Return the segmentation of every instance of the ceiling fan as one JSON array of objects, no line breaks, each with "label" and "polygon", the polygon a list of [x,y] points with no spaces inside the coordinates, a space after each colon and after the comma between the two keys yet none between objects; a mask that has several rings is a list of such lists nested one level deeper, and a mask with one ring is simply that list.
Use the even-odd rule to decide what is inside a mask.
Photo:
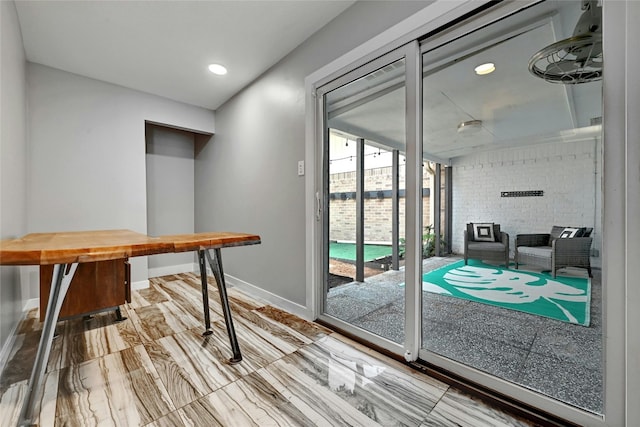
[{"label": "ceiling fan", "polygon": [[574,29],[572,36],[552,44],[540,50],[530,58],[528,66],[529,70],[532,74],[549,82],[567,84],[576,84],[600,80],[602,76],[603,63],[602,50],[602,12],[597,0],[583,0],[581,8],[584,11],[580,17]]}]

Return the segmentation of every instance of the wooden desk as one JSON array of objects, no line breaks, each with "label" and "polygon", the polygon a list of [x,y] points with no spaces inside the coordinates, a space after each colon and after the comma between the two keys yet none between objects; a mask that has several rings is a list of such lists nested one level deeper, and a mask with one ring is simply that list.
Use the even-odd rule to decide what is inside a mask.
[{"label": "wooden desk", "polygon": [[[128,230],[102,230],[98,231],[44,233],[30,234],[18,239],[0,241],[0,265],[54,265],[51,287],[44,320],[44,324],[34,365],[19,420],[19,425],[31,425],[36,399],[42,391],[42,381],[49,355],[55,327],[65,297],[79,263],[125,259],[131,257],[173,252],[197,251],[200,267],[205,323],[205,334],[211,334],[206,268],[206,262],[208,261],[217,282],[233,355],[230,363],[239,363],[242,358],[236,337],[227,296],[221,257],[221,249],[227,247],[260,244],[260,236],[251,234],[225,232],[221,233],[202,233],[155,237],[151,237]],[[211,256],[210,249],[215,250]]]},{"label": "wooden desk", "polygon": [[[127,259],[88,262],[79,264],[69,288],[59,314],[59,320],[82,315],[86,317],[104,311],[111,310],[115,311],[118,321],[127,320],[122,316],[120,306],[131,302],[131,292],[130,265]],[[53,275],[54,265],[40,265],[40,322],[44,321]]]}]

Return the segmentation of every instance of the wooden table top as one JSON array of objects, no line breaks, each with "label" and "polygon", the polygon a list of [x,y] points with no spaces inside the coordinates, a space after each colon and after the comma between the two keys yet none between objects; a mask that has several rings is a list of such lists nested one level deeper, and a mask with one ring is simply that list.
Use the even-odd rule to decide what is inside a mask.
[{"label": "wooden table top", "polygon": [[181,252],[205,249],[210,249],[226,247],[250,245],[262,243],[259,235],[251,234],[227,232],[209,232],[205,233],[186,234],[161,236],[160,239],[171,244],[173,248],[172,252]]},{"label": "wooden table top", "polygon": [[0,265],[38,265],[101,261],[139,256],[213,248],[256,244],[260,244],[260,236],[251,234],[224,232],[187,234],[168,236],[153,237],[127,230],[100,230],[92,231],[42,233],[33,233],[17,239],[0,241]]}]

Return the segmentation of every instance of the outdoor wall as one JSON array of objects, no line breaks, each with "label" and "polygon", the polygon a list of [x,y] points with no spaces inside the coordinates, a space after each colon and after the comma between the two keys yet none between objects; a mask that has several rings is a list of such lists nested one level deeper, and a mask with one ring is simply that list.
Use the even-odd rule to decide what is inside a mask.
[{"label": "outdoor wall", "polygon": [[[365,198],[364,205],[365,216],[364,231],[364,238],[366,243],[392,243],[392,201],[391,197],[378,198],[376,194],[372,194],[370,198]],[[355,198],[348,198],[344,200],[338,194],[329,201],[329,240],[336,241],[355,241],[356,233],[356,207]],[[375,193],[380,190],[392,190],[392,168],[388,167],[367,169],[364,174],[365,178],[365,192],[371,192]],[[329,190],[331,194],[341,193],[353,193],[355,189],[356,172],[342,172],[329,175]],[[399,201],[399,237],[403,238],[405,234],[405,200],[403,195]],[[430,196],[423,198],[423,222],[425,226],[432,224],[430,212]],[[404,190],[405,186],[404,165],[401,165],[399,176],[399,188]],[[428,174],[424,172],[423,188],[429,189],[431,179]]]},{"label": "outdoor wall", "polygon": [[[26,62],[15,6],[12,1],[1,1],[0,6],[0,38],[1,42],[0,55],[0,74],[1,78],[0,95],[0,239],[9,239],[24,235],[27,230],[26,224],[27,160],[27,111],[26,78],[25,74]],[[23,290],[23,282],[19,267],[1,266],[0,271],[0,350],[0,370],[9,349],[5,345],[9,343],[10,336],[20,318],[28,296]]]},{"label": "outdoor wall", "polygon": [[[553,225],[593,227],[593,248],[598,252],[601,246],[601,219],[602,203],[601,190],[602,148],[600,142],[593,139],[580,142],[545,143],[526,147],[487,152],[453,159],[453,252],[463,253],[463,229],[467,222],[492,222],[501,224],[501,229],[509,234],[512,256],[515,236],[520,233],[548,233]],[[541,197],[501,197],[502,191],[521,191],[542,190],[545,194]]]},{"label": "outdoor wall", "polygon": [[281,61],[216,111],[216,136],[196,157],[196,230],[219,229],[259,233],[262,238],[262,245],[227,250],[224,254],[225,269],[237,286],[254,285],[253,292],[295,313],[306,315],[305,202],[305,176],[297,176],[297,162],[305,158],[305,100],[304,79],[308,75],[424,7],[430,2],[381,1],[377,2],[357,2],[325,27],[311,37]]},{"label": "outdoor wall", "polygon": [[[204,109],[36,64],[29,63],[27,70],[30,133],[28,203],[28,232],[46,232],[56,230],[128,229],[147,234],[145,151],[145,120],[210,133],[214,133],[214,112]],[[144,284],[148,277],[147,259],[143,257],[132,258],[132,282]],[[32,280],[32,298],[37,297],[37,270]]]}]

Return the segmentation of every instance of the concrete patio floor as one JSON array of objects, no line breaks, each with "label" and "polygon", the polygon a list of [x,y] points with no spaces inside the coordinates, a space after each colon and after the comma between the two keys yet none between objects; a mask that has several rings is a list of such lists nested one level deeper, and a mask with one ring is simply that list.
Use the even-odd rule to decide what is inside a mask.
[{"label": "concrete patio floor", "polygon": [[[591,289],[591,324],[587,327],[452,297],[422,292],[423,347],[430,351],[549,396],[574,406],[599,414],[603,411],[601,271],[594,270]],[[330,289],[327,295],[326,313],[395,342],[404,342],[404,271],[388,271],[365,279],[363,283],[353,282]],[[433,257],[423,261],[423,273],[460,260],[460,257]]]}]

